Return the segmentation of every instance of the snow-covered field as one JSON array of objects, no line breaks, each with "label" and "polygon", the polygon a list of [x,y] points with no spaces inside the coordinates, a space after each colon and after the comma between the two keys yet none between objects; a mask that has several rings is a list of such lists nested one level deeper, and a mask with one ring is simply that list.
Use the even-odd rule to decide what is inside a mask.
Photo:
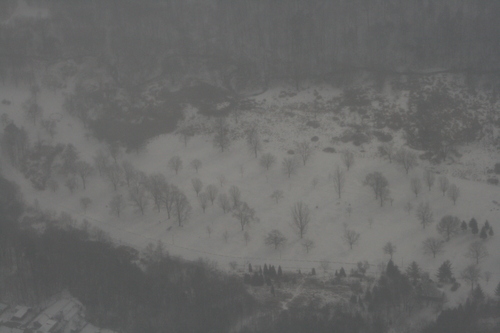
[{"label": "snow-covered field", "polygon": [[[422,162],[407,175],[402,167],[378,156],[377,149],[380,144],[376,139],[361,147],[343,143],[330,144],[330,138],[339,134],[340,127],[331,114],[316,115],[321,127],[315,129],[304,124],[315,117],[283,106],[312,97],[311,89],[289,99],[277,99],[278,90],[272,90],[256,98],[264,107],[256,111],[243,113],[236,124],[234,118],[228,121],[241,134],[242,123],[257,122],[264,143],[262,153],[271,151],[277,158],[277,163],[268,171],[261,167],[242,138],[233,142],[228,150],[222,153],[213,147],[211,135],[196,135],[186,146],[174,133],[157,137],[138,153],[122,153],[120,159],[129,161],[137,168],[148,174],[161,173],[186,193],[193,209],[190,218],[183,227],[178,227],[174,218],[168,220],[166,211],[157,212],[151,203],[143,216],[130,205],[119,219],[111,214],[108,204],[114,194],[111,183],[93,173],[85,191],[80,187],[73,195],[61,183],[58,192],[38,191],[2,157],[0,164],[3,174],[19,184],[28,203],[38,202],[41,208],[70,213],[80,221],[84,219],[105,231],[117,242],[143,249],[150,243],[163,242],[170,254],[193,260],[203,257],[218,263],[221,268],[228,270],[230,261],[235,261],[242,267],[248,263],[281,265],[283,269],[308,271],[324,260],[330,261],[331,272],[343,266],[347,271],[359,261],[367,260],[370,264],[370,272],[374,274],[390,259],[381,249],[390,240],[396,247],[394,262],[404,269],[414,260],[433,277],[444,260],[450,259],[455,276],[473,260],[465,257],[470,242],[479,238],[468,231],[451,239],[435,259],[423,253],[422,242],[430,236],[439,237],[435,225],[445,215],[454,215],[467,222],[474,216],[481,226],[488,219],[496,233],[500,233],[500,206],[492,201],[500,201],[500,187],[458,177],[466,172],[477,176],[468,178],[484,179],[486,167],[491,167],[499,156],[478,145],[461,148],[462,157],[455,164],[432,167],[436,172],[447,175],[451,183],[458,185],[462,193],[456,205],[439,191],[437,181],[430,192],[425,185],[417,199],[410,189],[410,178],[422,176],[427,162]],[[58,120],[54,142],[71,143],[76,146],[82,160],[92,163],[95,152],[104,146],[91,137],[86,136],[82,124],[62,110],[63,94],[43,90],[40,96],[44,116]],[[254,209],[260,221],[250,224],[247,229],[250,239],[247,246],[238,221],[229,213],[224,214],[216,203],[203,213],[191,183],[194,177],[200,178],[204,185],[216,184],[221,194],[234,185],[240,188],[243,199]],[[0,100],[9,99],[10,105],[0,104],[0,114],[7,113],[16,124],[24,126],[30,133],[32,142],[40,138],[49,140],[45,133],[26,120],[21,106],[29,95],[28,88],[0,87]],[[490,281],[481,280],[482,288],[491,295],[500,280],[500,236],[496,235],[484,241],[490,254],[480,264],[482,271],[493,273]],[[294,146],[294,141],[308,140],[315,148],[314,154],[305,166],[301,165],[290,179],[281,171],[281,161]],[[315,241],[315,247],[307,254],[292,226],[291,207],[298,201],[304,201],[311,210],[312,217],[306,237]],[[332,146],[338,151],[351,148],[355,155],[355,164],[347,173],[346,185],[341,200],[337,199],[333,182],[329,177],[337,165],[344,167],[340,153],[323,153],[322,148]],[[380,207],[370,188],[363,185],[366,174],[379,170],[388,180],[393,202]],[[435,223],[423,230],[414,213],[418,203],[427,201],[431,204]],[[273,229],[279,229],[289,240],[282,249],[276,250],[264,244],[264,237]],[[342,238],[345,226],[361,233],[359,242],[351,251]],[[463,283],[458,291],[447,295],[451,305],[464,300],[470,288]],[[181,156],[184,165],[178,175],[167,167],[168,160],[175,155]],[[209,120],[191,111],[190,121],[206,125]],[[87,196],[93,202],[85,214],[80,205],[80,198]],[[270,197],[274,190],[282,190],[285,196],[278,204]],[[198,174],[189,164],[195,157],[203,162]],[[402,136],[397,134],[394,141],[397,148],[403,144]],[[403,208],[409,201],[414,207],[410,214]],[[127,188],[123,185],[119,191],[127,198]],[[333,96],[338,92],[331,90],[320,93]],[[315,135],[319,137],[318,143],[309,141]],[[222,187],[219,180],[222,175],[226,180]],[[229,236],[226,243],[223,235],[226,230]],[[210,236],[206,226],[212,229]]]}]

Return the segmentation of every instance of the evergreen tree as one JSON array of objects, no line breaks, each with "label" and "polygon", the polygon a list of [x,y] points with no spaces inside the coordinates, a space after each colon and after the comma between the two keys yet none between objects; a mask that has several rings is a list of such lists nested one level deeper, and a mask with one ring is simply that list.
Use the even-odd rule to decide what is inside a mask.
[{"label": "evergreen tree", "polygon": [[253,271],[252,266],[250,262],[248,266],[248,270],[251,274]]},{"label": "evergreen tree", "polygon": [[472,233],[475,235],[479,232],[478,225],[478,224],[475,218],[472,218],[469,222],[469,228],[470,228]]},{"label": "evergreen tree", "polygon": [[441,283],[449,283],[453,281],[454,280],[451,266],[451,262],[449,260],[445,260],[442,265],[439,267],[437,275],[438,281]]},{"label": "evergreen tree", "polygon": [[464,221],[462,221],[461,225],[461,229],[464,231],[468,230],[467,229],[467,223]]},{"label": "evergreen tree", "polygon": [[495,296],[500,297],[500,281],[495,290]]},{"label": "evergreen tree", "polygon": [[411,281],[413,285],[415,285],[419,282],[422,273],[420,268],[418,264],[417,264],[414,260],[406,270],[406,273],[408,277]]},{"label": "evergreen tree", "polygon": [[269,272],[269,270],[267,266],[267,264],[264,264],[263,274],[264,276],[268,276]]},{"label": "evergreen tree", "polygon": [[487,220],[486,219],[484,226],[487,230],[489,230],[491,226],[490,225],[489,221]]},{"label": "evergreen tree", "polygon": [[311,275],[315,276],[316,274],[315,268],[313,266],[311,273]]},{"label": "evergreen tree", "polygon": [[399,278],[401,274],[398,267],[395,265],[394,264],[392,260],[391,259],[388,263],[386,270],[386,272],[387,276],[393,279],[395,279]]},{"label": "evergreen tree", "polygon": [[487,228],[484,225],[481,229],[480,235],[479,235],[481,239],[486,240],[488,236]]},{"label": "evergreen tree", "polygon": [[343,278],[347,277],[346,273],[343,267],[342,266],[339,273],[339,277],[342,278]]},{"label": "evergreen tree", "polygon": [[477,284],[477,285],[473,292],[473,298],[475,302],[483,302],[485,298],[485,295],[480,285],[481,284]]},{"label": "evergreen tree", "polygon": [[278,272],[277,273],[278,277],[281,277],[282,275],[282,270],[280,265],[278,268]]},{"label": "evergreen tree", "polygon": [[277,275],[276,270],[274,265],[272,265],[269,270],[269,273],[270,277],[275,278]]}]

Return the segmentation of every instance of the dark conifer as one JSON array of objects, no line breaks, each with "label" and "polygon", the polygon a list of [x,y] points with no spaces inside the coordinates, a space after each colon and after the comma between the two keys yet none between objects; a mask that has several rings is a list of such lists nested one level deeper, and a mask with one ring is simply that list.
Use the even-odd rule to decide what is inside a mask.
[{"label": "dark conifer", "polygon": [[468,230],[467,229],[467,223],[464,221],[462,221],[461,225],[461,229],[464,231]]},{"label": "dark conifer", "polygon": [[250,262],[248,266],[248,270],[251,274],[253,271],[252,266]]},{"label": "dark conifer", "polygon": [[311,275],[315,276],[316,274],[315,268],[313,266],[311,273]]},{"label": "dark conifer", "polygon": [[438,281],[441,283],[449,283],[453,281],[454,280],[451,265],[451,261],[447,260],[439,267],[437,275]]},{"label": "dark conifer", "polygon": [[339,273],[339,277],[342,278],[347,277],[346,273],[343,267],[342,266]]},{"label": "dark conifer", "polygon": [[477,220],[476,222],[475,218],[472,218],[469,222],[469,227],[471,230],[471,231],[474,235],[478,233],[479,232]]},{"label": "dark conifer", "polygon": [[277,273],[278,277],[281,277],[282,275],[282,270],[280,265],[278,268],[278,272]]},{"label": "dark conifer", "polygon": [[479,235],[481,239],[486,240],[488,236],[487,228],[484,225],[481,229],[480,235]]}]

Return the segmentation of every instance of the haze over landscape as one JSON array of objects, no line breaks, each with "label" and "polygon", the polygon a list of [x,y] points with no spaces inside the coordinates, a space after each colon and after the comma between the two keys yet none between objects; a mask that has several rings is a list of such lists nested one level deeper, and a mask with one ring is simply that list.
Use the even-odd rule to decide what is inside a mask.
[{"label": "haze over landscape", "polygon": [[0,332],[356,332],[491,333],[500,331],[500,193],[500,114],[499,110],[500,66],[500,4],[493,1],[358,0],[256,1],[194,0],[97,1],[3,0],[0,9]]}]

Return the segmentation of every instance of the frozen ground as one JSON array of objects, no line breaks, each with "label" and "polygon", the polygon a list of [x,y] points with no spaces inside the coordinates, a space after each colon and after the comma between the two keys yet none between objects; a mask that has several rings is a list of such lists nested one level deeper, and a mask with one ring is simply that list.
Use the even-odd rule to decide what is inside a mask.
[{"label": "frozen ground", "polygon": [[[500,201],[499,188],[476,180],[484,180],[486,167],[498,160],[498,155],[479,145],[461,147],[463,155],[456,163],[434,167],[435,171],[445,175],[462,190],[456,206],[438,190],[437,183],[430,192],[424,185],[418,199],[410,190],[410,177],[422,177],[425,161],[407,175],[402,167],[379,157],[377,153],[378,141],[357,148],[351,144],[334,144],[336,151],[348,148],[355,152],[355,164],[348,173],[345,189],[339,201],[329,174],[338,165],[344,167],[339,153],[323,153],[322,148],[331,146],[330,138],[339,134],[340,127],[330,114],[316,115],[321,126],[317,130],[304,124],[315,117],[290,107],[294,102],[311,98],[311,89],[291,99],[277,99],[278,91],[271,91],[257,98],[264,106],[257,111],[243,113],[237,121],[230,119],[232,127],[241,133],[242,123],[257,122],[264,141],[263,152],[270,152],[277,156],[277,162],[267,173],[259,164],[241,138],[233,142],[229,150],[222,153],[213,147],[211,135],[201,134],[191,139],[186,148],[175,134],[162,135],[153,140],[140,153],[122,154],[120,160],[128,160],[135,166],[148,174],[160,172],[185,192],[193,208],[189,221],[182,227],[178,227],[173,219],[167,220],[166,211],[158,212],[150,205],[143,217],[129,206],[119,219],[111,214],[108,205],[114,193],[108,181],[95,174],[90,178],[86,191],[80,188],[72,195],[61,183],[58,192],[38,191],[3,159],[0,163],[5,175],[19,184],[28,203],[37,200],[42,208],[69,213],[80,221],[85,219],[110,234],[117,242],[143,249],[150,243],[163,242],[170,254],[193,260],[204,257],[217,262],[221,268],[228,269],[228,262],[235,261],[242,267],[248,263],[281,265],[283,269],[308,271],[322,260],[330,260],[332,272],[342,266],[348,270],[358,261],[367,260],[371,265],[369,273],[377,274],[379,267],[390,259],[381,249],[390,240],[397,248],[393,261],[404,269],[414,260],[433,277],[444,260],[452,261],[455,276],[472,261],[465,257],[469,244],[478,237],[468,233],[459,235],[445,244],[444,251],[434,259],[423,254],[422,241],[431,236],[438,236],[435,225],[443,215],[452,214],[467,222],[474,216],[481,226],[488,219],[496,232],[500,233],[500,206],[492,202]],[[247,229],[251,238],[246,246],[239,222],[229,213],[224,214],[216,203],[203,213],[191,184],[191,178],[199,177],[205,185],[216,184],[220,192],[226,192],[233,184],[240,188],[243,200],[255,209],[260,222],[251,224]],[[82,125],[62,111],[62,93],[42,92],[40,97],[45,117],[53,117],[58,120],[55,142],[73,143],[80,153],[80,158],[91,163],[93,156],[102,145],[86,135]],[[28,96],[27,89],[1,86],[0,98],[12,101],[11,105],[0,104],[0,114],[6,112],[15,122],[29,130],[33,143],[38,137],[48,140],[44,133],[26,120],[21,106]],[[294,146],[294,141],[309,140],[316,134],[319,138],[312,158],[289,179],[281,172],[281,161]],[[291,225],[291,208],[296,201],[304,201],[312,211],[312,219],[306,237],[315,241],[315,247],[307,255]],[[490,271],[492,275],[490,282],[481,281],[482,286],[490,295],[500,280],[500,237],[496,235],[485,242],[490,254],[480,265],[483,272]],[[389,181],[393,203],[381,207],[368,187],[362,185],[367,174],[379,170]],[[421,201],[430,201],[436,223],[423,230],[415,216],[415,208]],[[273,229],[279,229],[288,239],[286,246],[277,252],[264,244],[264,236]],[[342,238],[344,224],[362,234],[359,242],[351,251]],[[167,168],[167,162],[174,154],[182,157],[183,167],[178,176]],[[449,305],[465,300],[469,287],[463,284],[456,293],[448,293]],[[86,214],[80,206],[80,197],[90,197],[93,202]],[[191,111],[190,121],[206,126],[207,119]],[[274,190],[283,190],[284,197],[277,205],[270,196]],[[204,163],[198,173],[188,164],[196,157]],[[409,215],[403,207],[410,201],[414,209]],[[401,135],[395,134],[395,146],[403,145]],[[334,96],[339,92],[320,90],[320,94]],[[126,185],[118,190],[127,198]],[[226,182],[220,187],[219,176],[225,176]],[[226,243],[223,237],[225,231],[230,235]],[[313,178],[319,179],[317,185],[313,187]],[[350,205],[353,212],[349,215],[346,208]],[[207,225],[213,229],[210,236],[207,231]]]}]

